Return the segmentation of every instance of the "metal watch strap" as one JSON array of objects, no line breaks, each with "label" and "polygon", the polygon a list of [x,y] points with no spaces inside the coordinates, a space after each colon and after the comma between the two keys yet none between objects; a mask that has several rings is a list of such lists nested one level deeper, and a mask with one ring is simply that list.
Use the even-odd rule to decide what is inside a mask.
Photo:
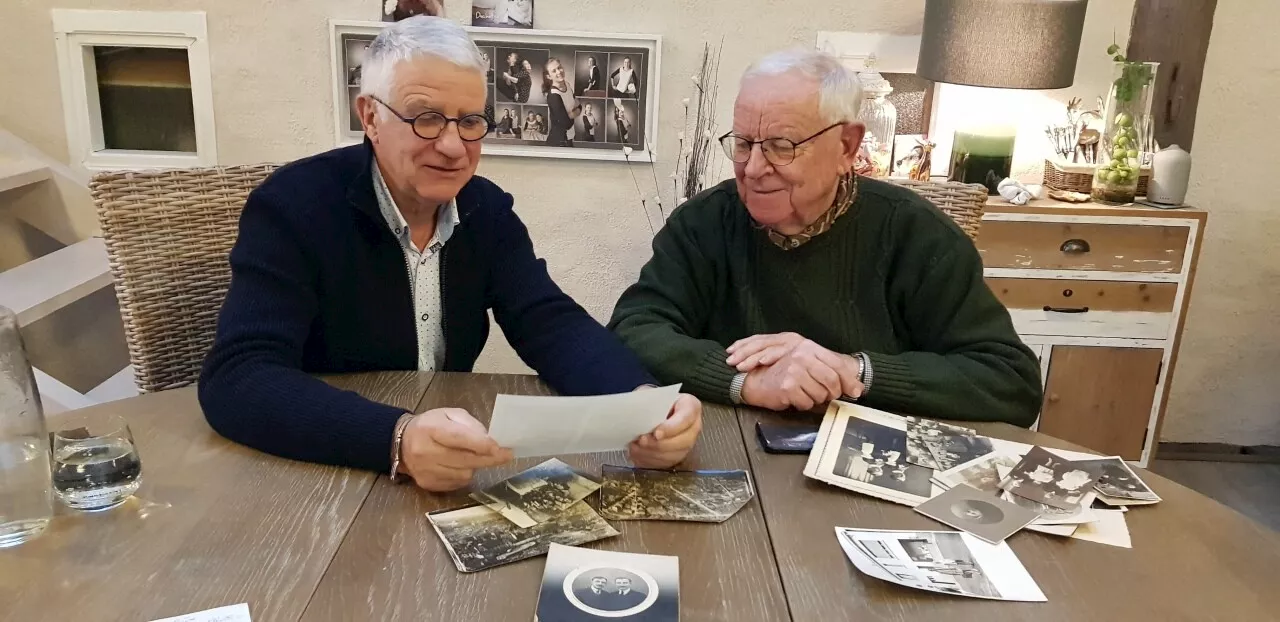
[{"label": "metal watch strap", "polygon": [[860,380],[863,385],[862,397],[870,392],[873,383],[874,373],[869,356],[863,352],[859,352],[854,355],[860,360],[861,374]]},{"label": "metal watch strap", "polygon": [[393,482],[397,482],[398,478],[401,459],[401,447],[403,435],[408,423],[412,420],[415,415],[409,413],[405,413],[398,419],[393,432],[393,441],[391,451],[391,467],[389,479]]},{"label": "metal watch strap", "polygon": [[729,389],[729,394],[731,402],[736,405],[743,403],[742,392],[747,374],[740,372],[735,375],[732,380]]}]

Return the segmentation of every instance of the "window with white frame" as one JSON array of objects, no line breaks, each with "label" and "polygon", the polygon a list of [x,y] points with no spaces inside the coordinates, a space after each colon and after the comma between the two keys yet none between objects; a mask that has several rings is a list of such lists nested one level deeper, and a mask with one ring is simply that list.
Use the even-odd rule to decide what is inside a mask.
[{"label": "window with white frame", "polygon": [[154,168],[206,166],[217,164],[205,13],[199,12],[105,11],[53,9],[52,14],[62,88],[63,102],[71,164],[90,169]]}]

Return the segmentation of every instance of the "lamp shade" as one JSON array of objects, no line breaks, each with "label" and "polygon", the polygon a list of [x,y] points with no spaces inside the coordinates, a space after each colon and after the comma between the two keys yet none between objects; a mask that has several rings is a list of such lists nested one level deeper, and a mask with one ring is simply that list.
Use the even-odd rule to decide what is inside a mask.
[{"label": "lamp shade", "polygon": [[1088,0],[927,0],[917,74],[932,81],[983,87],[1019,89],[1054,89],[1070,87],[1073,83]]}]

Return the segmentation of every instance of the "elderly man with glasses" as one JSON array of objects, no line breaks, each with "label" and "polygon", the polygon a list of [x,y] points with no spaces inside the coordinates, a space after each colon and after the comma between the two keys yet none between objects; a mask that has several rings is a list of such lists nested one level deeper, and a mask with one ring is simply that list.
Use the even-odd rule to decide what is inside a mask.
[{"label": "elderly man with glasses", "polygon": [[865,127],[857,121],[861,95],[856,78],[834,58],[816,51],[776,52],[746,70],[735,105],[732,131],[720,138],[736,177],[703,192],[677,208],[653,242],[653,257],[617,304],[610,325],[663,382],[681,382],[701,399],[779,410],[812,410],[836,399],[854,400],[874,408],[940,418],[1003,421],[1028,427],[1037,418],[1042,392],[1038,359],[1016,336],[1009,314],[984,283],[980,257],[970,239],[942,212],[914,192],[852,172]]},{"label": "elderly man with glasses", "polygon": [[[231,253],[232,280],[200,381],[199,397],[211,427],[231,439],[286,458],[406,474],[425,490],[442,491],[466,487],[477,469],[509,462],[512,452],[497,445],[483,425],[462,409],[442,408],[415,415],[332,387],[311,374],[376,370],[470,371],[488,337],[490,310],[515,350],[551,387],[564,394],[599,394],[637,390],[655,382],[633,353],[554,284],[513,207],[513,197],[475,173],[483,139],[494,124],[485,114],[487,63],[460,25],[442,18],[418,16],[387,26],[369,47],[357,109],[366,134],[364,144],[330,151],[282,167],[250,195],[241,216],[239,237]],[[683,460],[701,430],[701,403],[691,396],[680,396],[667,420],[632,443],[628,451],[636,465],[667,468]]]}]

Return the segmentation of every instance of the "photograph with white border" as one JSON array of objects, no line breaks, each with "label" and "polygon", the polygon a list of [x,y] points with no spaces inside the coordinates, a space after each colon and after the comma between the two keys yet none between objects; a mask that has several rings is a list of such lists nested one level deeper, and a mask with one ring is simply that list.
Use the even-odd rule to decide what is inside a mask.
[{"label": "photograph with white border", "polygon": [[638,620],[657,622],[677,622],[679,618],[679,562],[678,557],[607,551],[552,544],[548,552],[534,620],[562,622],[597,621],[601,619]]}]

